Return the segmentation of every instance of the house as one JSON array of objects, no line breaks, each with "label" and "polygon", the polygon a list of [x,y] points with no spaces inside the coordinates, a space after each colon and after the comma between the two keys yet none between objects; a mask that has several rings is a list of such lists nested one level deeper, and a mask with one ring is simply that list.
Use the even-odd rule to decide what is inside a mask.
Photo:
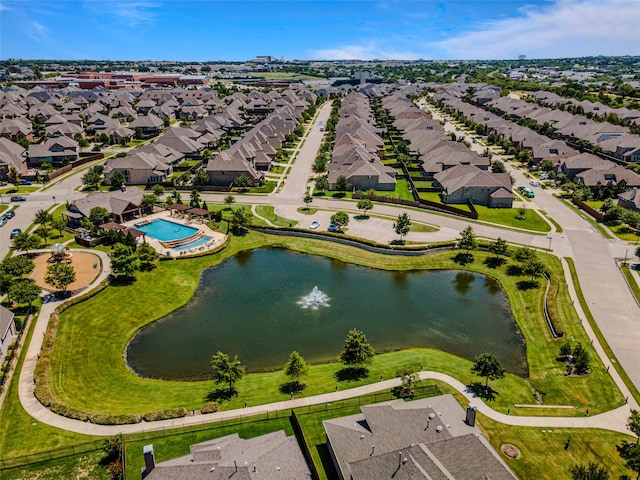
[{"label": "house", "polygon": [[434,184],[442,189],[441,194],[443,203],[466,203],[470,200],[474,203],[490,207],[496,207],[511,208],[513,201],[511,181],[509,173],[491,173],[470,165],[457,165],[434,175]]},{"label": "house", "polygon": [[14,167],[20,176],[28,175],[27,160],[25,154],[26,150],[20,145],[4,137],[0,137],[0,179],[7,180],[11,167]]},{"label": "house", "polygon": [[134,218],[141,215],[143,207],[142,204],[143,190],[138,188],[131,188],[124,190],[116,190],[104,193],[99,191],[93,192],[82,199],[77,200],[69,206],[70,207],[61,214],[73,225],[78,225],[80,218],[90,218],[90,213],[93,208],[98,207],[104,208],[119,222],[123,222],[128,218]]},{"label": "house", "polygon": [[284,430],[274,432],[249,439],[242,439],[236,433],[190,446],[190,454],[155,464],[153,445],[148,445],[143,448],[145,466],[142,470],[142,480],[176,480],[180,479],[199,480],[291,480],[311,478],[311,473],[300,448],[294,436],[287,436]]},{"label": "house", "polygon": [[28,152],[28,164],[39,165],[43,163],[62,164],[66,164],[77,160],[79,149],[78,142],[73,139],[66,136],[60,136],[58,137],[49,138],[42,144],[35,144],[29,145]]},{"label": "house", "polygon": [[472,480],[486,479],[497,480],[512,480],[516,478],[488,443],[479,429],[466,423],[464,412],[452,395],[443,395],[409,402],[400,400],[361,407],[361,414],[323,421],[327,437],[328,450],[341,480],[425,479]]},{"label": "house", "polygon": [[640,213],[640,196],[638,193],[638,188],[633,188],[630,190],[622,193],[618,195],[618,204],[620,207],[635,211]]},{"label": "house", "polygon": [[164,124],[163,120],[158,117],[154,115],[142,115],[137,117],[134,121],[129,124],[128,127],[135,130],[140,129],[143,135],[149,135],[161,132],[163,130]]},{"label": "house", "polygon": [[240,154],[237,149],[232,148],[221,152],[209,161],[206,170],[212,185],[223,186],[229,186],[238,178],[243,175],[247,175],[250,178],[253,185],[258,185],[261,178],[254,165]]},{"label": "house", "polygon": [[106,163],[103,172],[105,177],[109,182],[111,176],[116,172],[122,172],[124,176],[126,185],[143,185],[149,183],[157,183],[167,181],[171,176],[173,172],[173,166],[164,162],[162,157],[156,154],[139,151],[135,151],[123,157],[111,157]]},{"label": "house", "polygon": [[0,305],[0,358],[4,359],[8,351],[8,347],[14,340],[14,338],[17,333],[14,318],[14,313],[11,311]]}]

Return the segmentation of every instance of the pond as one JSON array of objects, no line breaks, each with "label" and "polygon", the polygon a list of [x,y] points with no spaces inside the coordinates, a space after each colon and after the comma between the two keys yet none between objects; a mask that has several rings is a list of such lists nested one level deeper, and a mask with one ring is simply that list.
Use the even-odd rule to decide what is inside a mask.
[{"label": "pond", "polygon": [[336,361],[348,331],[353,328],[361,329],[377,352],[417,347],[432,347],[470,359],[485,351],[493,352],[509,372],[524,376],[527,372],[525,343],[515,323],[505,292],[495,280],[476,273],[457,271],[388,272],[347,264],[322,257],[296,253],[283,249],[271,248],[242,253],[220,265],[203,271],[197,292],[188,304],[165,317],[142,328],[128,345],[126,354],[129,367],[141,377],[193,380],[210,378],[210,357],[219,350],[239,357],[250,373],[282,368],[292,350],[296,350],[310,363]]}]

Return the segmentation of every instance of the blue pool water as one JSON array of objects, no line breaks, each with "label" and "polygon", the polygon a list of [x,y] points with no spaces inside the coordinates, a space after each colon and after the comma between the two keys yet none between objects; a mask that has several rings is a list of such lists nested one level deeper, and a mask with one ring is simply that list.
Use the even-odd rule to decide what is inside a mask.
[{"label": "blue pool water", "polygon": [[212,239],[208,236],[204,236],[192,242],[176,247],[174,247],[174,250],[186,250],[192,248],[197,247],[206,243]]},{"label": "blue pool water", "polygon": [[170,241],[177,240],[188,237],[196,233],[198,229],[192,227],[186,226],[163,219],[157,219],[146,225],[135,226],[136,229],[144,232],[151,237],[161,241]]}]

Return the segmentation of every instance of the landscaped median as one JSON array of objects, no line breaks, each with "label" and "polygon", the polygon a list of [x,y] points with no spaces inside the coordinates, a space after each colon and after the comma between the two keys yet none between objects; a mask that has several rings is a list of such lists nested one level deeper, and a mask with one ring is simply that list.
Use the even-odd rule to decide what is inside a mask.
[{"label": "landscaped median", "polygon": [[[526,339],[530,375],[528,380],[512,375],[492,383],[498,394],[492,406],[503,413],[516,404],[532,404],[543,399],[545,404],[574,405],[573,414],[580,415],[588,407],[593,414],[621,405],[623,398],[594,352],[590,352],[593,360],[591,373],[584,377],[566,377],[564,363],[556,360],[560,346],[565,340],[551,338],[543,312],[544,287],[519,290],[515,284],[523,278],[510,276],[506,265],[492,269],[484,263],[488,254],[474,251],[475,261],[463,267],[454,261],[455,253],[450,251],[415,257],[380,255],[356,248],[324,241],[267,235],[251,231],[245,237],[234,237],[227,249],[214,255],[162,263],[153,271],[140,274],[138,280],[131,285],[109,287],[93,297],[64,311],[60,318],[50,364],[49,384],[54,400],[66,407],[93,414],[140,415],[153,411],[182,408],[199,410],[215,387],[211,381],[189,382],[154,380],[137,377],[128,368],[122,354],[128,342],[140,327],[167,314],[186,303],[194,294],[201,270],[218,264],[241,250],[278,245],[297,251],[321,255],[352,263],[389,270],[446,269],[470,269],[496,278],[506,290],[517,322]],[[338,389],[348,388],[392,377],[400,367],[420,367],[447,373],[467,384],[478,379],[470,374],[471,362],[440,351],[428,349],[414,349],[378,355],[367,378],[352,382],[338,382]],[[287,399],[278,389],[287,380],[282,371],[245,375],[237,385],[240,395],[221,405],[222,409],[240,408],[244,405],[256,405]],[[563,282],[558,282],[557,294],[552,300],[566,336],[589,347],[589,342],[574,312]],[[336,390],[335,375],[342,365],[331,363],[312,366],[304,396]],[[549,256],[544,260],[550,277],[557,279],[562,271],[557,258]]]}]

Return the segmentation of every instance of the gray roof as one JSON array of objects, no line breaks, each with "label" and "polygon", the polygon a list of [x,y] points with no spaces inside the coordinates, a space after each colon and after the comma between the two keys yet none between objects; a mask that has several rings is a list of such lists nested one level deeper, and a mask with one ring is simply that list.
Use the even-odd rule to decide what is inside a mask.
[{"label": "gray roof", "polygon": [[311,473],[294,436],[287,437],[283,429],[276,432],[245,440],[234,434],[190,446],[189,455],[158,463],[145,478],[149,480],[227,480],[231,477],[235,480],[301,480],[310,478]]},{"label": "gray roof", "polygon": [[489,478],[493,480],[515,480],[514,476],[493,450],[477,428],[468,426],[464,421],[464,411],[451,394],[408,402],[401,400],[362,407],[362,414],[323,421],[331,450],[335,453],[343,478],[357,480],[410,479],[449,480],[473,480]]},{"label": "gray roof", "polygon": [[120,215],[129,209],[129,206],[140,206],[144,191],[137,188],[130,188],[125,191],[116,190],[104,193],[99,191],[90,193],[86,197],[75,202],[75,209],[88,218],[90,214],[91,209],[95,207],[101,207],[106,209],[112,214]]},{"label": "gray roof", "polygon": [[9,330],[14,318],[14,313],[1,305],[0,306],[0,339],[4,337],[5,333]]}]

